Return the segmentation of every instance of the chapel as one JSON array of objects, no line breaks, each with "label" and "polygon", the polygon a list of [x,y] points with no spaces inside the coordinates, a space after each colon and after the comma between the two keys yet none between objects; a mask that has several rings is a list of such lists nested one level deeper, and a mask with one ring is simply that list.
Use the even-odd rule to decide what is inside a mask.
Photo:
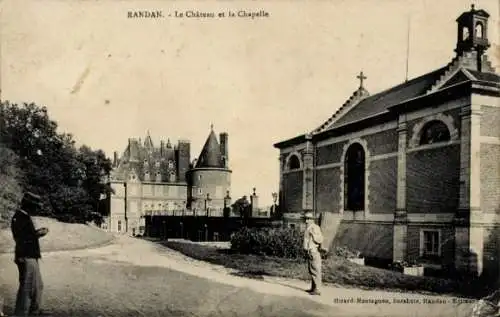
[{"label": "chapel", "polygon": [[359,73],[360,85],[338,110],[320,126],[306,133],[275,144],[280,153],[280,205],[283,209],[286,222],[291,226],[297,225],[303,211],[313,211],[323,229],[326,246],[344,246],[361,252],[365,258],[388,262],[401,261],[416,261],[427,268],[478,275],[499,276],[500,268],[500,77],[488,59],[488,12],[472,7],[457,18],[457,37],[454,57],[447,65],[375,94],[370,93],[365,85],[366,74]]}]

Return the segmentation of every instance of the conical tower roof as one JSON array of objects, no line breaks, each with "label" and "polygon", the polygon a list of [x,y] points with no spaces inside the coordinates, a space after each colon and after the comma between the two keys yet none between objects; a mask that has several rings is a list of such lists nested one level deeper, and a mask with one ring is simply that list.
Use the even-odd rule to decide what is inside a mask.
[{"label": "conical tower roof", "polygon": [[208,167],[217,168],[222,168],[222,159],[221,155],[219,141],[218,143],[217,137],[212,128],[210,133],[206,141],[198,159],[196,166],[196,168],[204,168]]},{"label": "conical tower roof", "polygon": [[147,135],[144,142],[144,147],[147,149],[152,149],[154,148],[153,144],[149,131],[147,131]]}]

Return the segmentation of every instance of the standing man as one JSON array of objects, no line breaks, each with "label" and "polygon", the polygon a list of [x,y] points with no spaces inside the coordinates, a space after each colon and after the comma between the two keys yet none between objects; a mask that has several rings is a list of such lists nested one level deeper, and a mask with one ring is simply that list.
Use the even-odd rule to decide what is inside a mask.
[{"label": "standing man", "polygon": [[15,316],[41,316],[45,315],[40,309],[43,285],[38,262],[41,257],[39,239],[48,233],[48,228],[35,229],[31,216],[40,208],[41,202],[40,197],[30,192],[26,192],[23,197],[20,207],[16,211],[12,219],[11,226],[13,237],[15,241],[15,263],[17,264],[19,272],[19,287],[16,299]]},{"label": "standing man", "polygon": [[322,281],[321,282],[322,276],[321,268],[322,262],[321,255],[319,251],[319,248],[323,240],[321,229],[314,221],[314,214],[311,212],[307,212],[304,214],[304,218],[306,225],[306,229],[304,235],[303,247],[307,255],[308,269],[311,276],[312,284],[311,289],[307,291],[312,295],[320,295],[320,292]]}]

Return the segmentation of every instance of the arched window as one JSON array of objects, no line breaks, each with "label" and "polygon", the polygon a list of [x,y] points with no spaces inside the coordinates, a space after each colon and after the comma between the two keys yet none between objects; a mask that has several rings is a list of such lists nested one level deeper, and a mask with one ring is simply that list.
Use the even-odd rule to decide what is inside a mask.
[{"label": "arched window", "polygon": [[297,155],[292,155],[289,159],[288,166],[289,170],[299,169],[300,167],[300,161]]},{"label": "arched window", "polygon": [[430,144],[449,141],[451,139],[450,135],[450,131],[449,131],[447,126],[441,121],[437,120],[433,120],[424,125],[421,132],[420,141],[420,145]]},{"label": "arched window", "polygon": [[478,38],[483,38],[483,24],[479,22],[477,24],[476,22],[475,31],[475,36]]},{"label": "arched window", "polygon": [[145,181],[149,181],[150,179],[150,175],[149,171],[145,171],[144,175],[144,179]]},{"label": "arched window", "polygon": [[169,177],[169,182],[175,182],[176,180],[176,176],[174,172],[170,172]]},{"label": "arched window", "polygon": [[118,232],[121,232],[122,228],[122,224],[121,220],[118,220],[118,222],[117,226]]},{"label": "arched window", "polygon": [[344,174],[345,197],[344,206],[344,210],[353,211],[364,210],[365,206],[365,153],[363,147],[358,143],[354,143],[348,148],[345,159]]},{"label": "arched window", "polygon": [[462,40],[464,41],[468,39],[470,35],[469,28],[467,27],[463,27],[462,32]]}]

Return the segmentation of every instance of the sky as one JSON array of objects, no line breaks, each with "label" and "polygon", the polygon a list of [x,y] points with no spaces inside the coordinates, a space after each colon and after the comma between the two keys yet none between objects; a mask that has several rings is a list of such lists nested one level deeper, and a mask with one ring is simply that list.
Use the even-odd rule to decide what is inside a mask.
[{"label": "sky", "polygon": [[[3,0],[1,4],[0,73],[1,99],[19,103],[32,102],[48,108],[50,116],[58,122],[60,131],[73,133],[76,143],[102,149],[112,158],[114,150],[123,153],[129,137],[144,138],[148,130],[155,144],[168,139],[174,144],[180,139],[191,140],[191,160],[198,156],[213,123],[216,133],[229,133],[229,163],[232,170],[232,197],[248,196],[255,186],[262,204],[270,204],[279,184],[279,153],[272,144],[314,129],[330,117],[359,86],[357,75],[362,70],[367,77],[364,87],[373,94],[405,81],[407,56],[409,79],[446,65],[453,58],[456,39],[456,18],[473,4],[490,13],[488,35],[492,46],[487,53],[494,66],[499,67],[498,0],[416,0],[246,1],[143,1],[125,0],[79,1],[47,0],[43,1]],[[204,19],[167,17],[188,10],[213,13],[243,10],[250,12],[266,11],[270,16],[254,19],[241,17]],[[129,19],[126,14],[132,10],[161,10],[165,17],[161,19]]]}]

